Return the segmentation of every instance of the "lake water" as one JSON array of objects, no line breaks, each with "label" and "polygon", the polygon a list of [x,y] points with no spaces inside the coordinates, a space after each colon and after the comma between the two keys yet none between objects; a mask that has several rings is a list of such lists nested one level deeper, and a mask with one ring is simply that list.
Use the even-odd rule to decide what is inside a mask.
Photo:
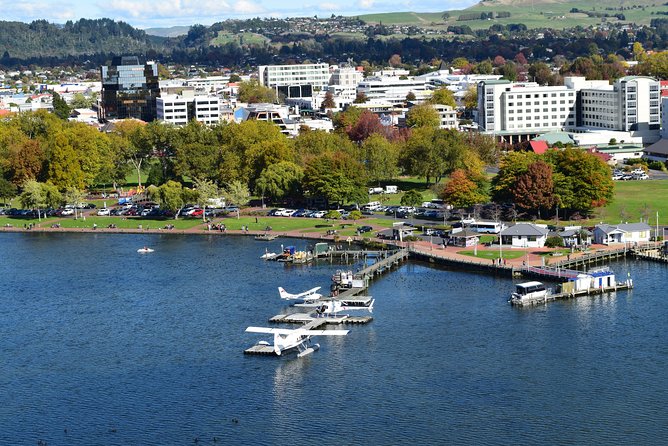
[{"label": "lake water", "polygon": [[[2,292],[0,303],[0,445],[35,445],[40,439],[51,445],[141,445],[197,444],[408,444],[659,444],[668,439],[668,315],[665,286],[666,265],[632,261],[616,262],[612,268],[623,277],[629,270],[637,287],[632,291],[560,302],[527,309],[514,309],[505,301],[514,287],[509,279],[409,263],[373,282],[369,291],[376,299],[372,324],[351,327],[348,337],[320,338],[321,350],[302,359],[244,356],[243,350],[269,335],[243,333],[248,325],[267,325],[267,319],[285,309],[276,292],[279,285],[294,293],[319,285],[326,289],[338,265],[291,266],[258,260],[266,246],[278,251],[281,239],[270,243],[232,237],[89,234],[0,234]],[[135,251],[146,244],[156,251],[144,256]],[[294,241],[299,248],[308,242]]]}]

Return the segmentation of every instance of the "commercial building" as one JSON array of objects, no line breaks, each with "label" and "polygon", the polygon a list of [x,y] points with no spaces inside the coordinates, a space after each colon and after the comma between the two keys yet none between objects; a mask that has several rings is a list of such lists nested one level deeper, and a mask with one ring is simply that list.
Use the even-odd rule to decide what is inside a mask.
[{"label": "commercial building", "polygon": [[191,119],[209,125],[215,124],[219,122],[221,118],[220,107],[220,99],[216,96],[195,96],[190,92],[186,92],[190,94],[178,95],[167,95],[156,100],[157,118],[162,121],[176,125],[186,125]]},{"label": "commercial building", "polygon": [[385,76],[369,78],[359,83],[357,87],[357,93],[366,95],[367,103],[374,104],[372,103],[388,104],[394,106],[404,104],[409,93],[413,93],[415,97],[414,103],[421,103],[431,96],[432,92],[424,79],[403,79],[396,76]]},{"label": "commercial building", "polygon": [[316,64],[286,65],[269,65],[259,66],[258,71],[260,84],[267,87],[274,88],[278,94],[288,98],[310,98],[318,91],[325,88],[329,84],[330,76],[329,65],[325,63],[318,63]]},{"label": "commercial building", "polygon": [[101,67],[102,88],[98,118],[102,120],[134,118],[149,122],[155,120],[157,116],[156,105],[156,100],[160,95],[158,76],[158,68],[155,62],[140,63],[138,58],[133,56],[123,56],[113,60],[111,65]]}]

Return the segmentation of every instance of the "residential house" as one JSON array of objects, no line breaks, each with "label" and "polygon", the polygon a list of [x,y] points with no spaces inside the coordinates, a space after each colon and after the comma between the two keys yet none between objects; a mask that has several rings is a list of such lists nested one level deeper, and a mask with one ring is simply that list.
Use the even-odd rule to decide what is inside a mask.
[{"label": "residential house", "polygon": [[557,235],[562,238],[565,247],[573,247],[586,246],[591,245],[592,241],[592,233],[589,231],[579,226],[572,226],[564,228],[562,232],[557,232]]},{"label": "residential house", "polygon": [[651,228],[647,223],[642,222],[638,223],[627,223],[616,225],[600,224],[595,226],[593,233],[593,237],[594,243],[607,245],[621,243],[637,244],[643,242],[648,242],[650,239]]},{"label": "residential house", "polygon": [[544,247],[548,236],[549,230],[544,226],[526,223],[519,223],[500,232],[501,240],[503,246],[508,246],[512,248],[540,248]]}]

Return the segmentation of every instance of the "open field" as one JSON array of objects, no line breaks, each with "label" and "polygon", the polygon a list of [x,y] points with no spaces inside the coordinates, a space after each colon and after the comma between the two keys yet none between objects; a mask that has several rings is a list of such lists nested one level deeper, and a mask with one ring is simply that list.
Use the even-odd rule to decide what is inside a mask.
[{"label": "open field", "polygon": [[[561,29],[582,26],[597,25],[603,22],[603,18],[595,17],[590,17],[583,13],[570,13],[573,8],[585,11],[607,13],[611,15],[622,13],[625,17],[624,23],[649,24],[652,18],[663,17],[655,13],[668,11],[668,7],[659,2],[648,0],[642,0],[635,2],[624,0],[603,4],[582,0],[571,1],[521,0],[500,0],[479,3],[469,8],[462,10],[453,10],[434,13],[401,12],[362,15],[358,17],[368,23],[382,23],[388,25],[398,25],[402,24],[426,27],[447,28],[447,26],[467,25],[473,29],[486,29],[495,24],[507,25],[514,23],[523,23],[529,28],[550,28]],[[461,21],[457,20],[460,15],[475,12],[509,12],[511,17],[486,20],[471,20]],[[609,23],[620,22],[616,17],[608,17],[604,20]],[[446,19],[442,17],[445,12],[449,13],[450,17]],[[621,7],[630,8],[621,11]]]},{"label": "open field", "polygon": [[216,37],[210,41],[210,45],[217,46],[224,45],[231,42],[235,42],[241,45],[246,44],[261,44],[269,41],[270,40],[260,34],[244,32],[244,33],[235,34],[227,32],[220,31]]},{"label": "open field", "polygon": [[659,212],[659,224],[668,225],[668,189],[668,180],[647,180],[643,181],[615,181],[615,197],[612,203],[605,208],[599,208],[596,213],[597,217],[592,224],[604,221],[613,224],[623,221],[638,222],[643,217],[648,218],[650,224],[656,224],[656,213]]}]

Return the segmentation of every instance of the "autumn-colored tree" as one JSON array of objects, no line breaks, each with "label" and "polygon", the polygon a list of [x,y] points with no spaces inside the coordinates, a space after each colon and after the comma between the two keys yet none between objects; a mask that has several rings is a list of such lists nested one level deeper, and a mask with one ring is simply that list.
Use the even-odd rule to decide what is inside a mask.
[{"label": "autumn-colored tree", "polygon": [[528,62],[525,56],[522,52],[519,52],[515,57],[515,62],[519,64],[520,65],[527,65]]},{"label": "autumn-colored tree", "polygon": [[364,140],[374,133],[380,133],[382,128],[379,117],[375,114],[368,110],[363,110],[355,124],[348,129],[346,131],[351,141],[360,142]]},{"label": "autumn-colored tree", "polygon": [[506,63],[506,59],[502,56],[501,55],[497,55],[494,59],[493,61],[493,65],[496,67],[500,67],[504,65]]},{"label": "autumn-colored tree", "polygon": [[328,90],[325,94],[324,100],[323,101],[321,105],[321,110],[329,109],[333,109],[336,108],[336,103],[334,99],[333,94]]},{"label": "autumn-colored tree", "polygon": [[366,103],[368,99],[365,93],[363,92],[358,92],[354,101],[353,102],[353,103],[358,104]]},{"label": "autumn-colored tree", "polygon": [[440,196],[445,202],[457,208],[468,207],[486,201],[486,196],[480,191],[477,183],[468,178],[466,172],[462,169],[458,169],[453,172],[448,183],[447,183]]},{"label": "autumn-colored tree", "polygon": [[436,109],[429,104],[419,104],[410,108],[406,114],[406,126],[410,128],[429,127],[437,128],[440,124],[440,118]]},{"label": "autumn-colored tree", "polygon": [[8,176],[15,185],[23,184],[27,179],[38,179],[42,170],[45,159],[45,155],[39,140],[29,139],[27,138],[22,141],[8,146],[8,155],[6,161]]},{"label": "autumn-colored tree", "polygon": [[511,190],[515,205],[521,210],[537,214],[540,219],[542,210],[546,210],[552,208],[556,202],[554,194],[554,188],[552,176],[552,167],[543,161],[539,160],[528,165],[526,172],[518,176],[516,181]]},{"label": "autumn-colored tree", "polygon": [[388,60],[388,64],[392,67],[396,68],[402,65],[402,61],[401,56],[397,54],[393,54]]},{"label": "autumn-colored tree", "polygon": [[239,85],[238,99],[242,102],[253,103],[275,103],[277,100],[277,96],[275,90],[271,88],[262,86],[257,79],[252,79],[246,82],[241,82]]}]

